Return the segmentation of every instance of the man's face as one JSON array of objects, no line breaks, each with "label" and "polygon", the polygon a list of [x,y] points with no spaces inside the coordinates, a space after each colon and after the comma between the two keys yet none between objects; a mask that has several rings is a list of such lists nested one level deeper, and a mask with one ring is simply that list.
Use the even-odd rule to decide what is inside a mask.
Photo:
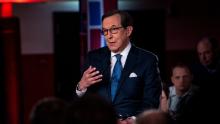
[{"label": "man's face", "polygon": [[115,14],[115,15],[110,16],[104,19],[102,23],[102,29],[105,33],[105,36],[104,34],[107,44],[108,48],[113,52],[118,53],[116,52],[121,52],[127,45],[129,41],[129,37],[131,34],[133,28],[131,26],[125,27],[127,28],[122,27],[121,22],[121,18],[119,14]]},{"label": "man's face", "polygon": [[197,46],[197,53],[201,64],[205,66],[207,66],[211,64],[213,60],[213,53],[212,48],[210,43],[206,41],[204,41],[200,42]]},{"label": "man's face", "polygon": [[192,76],[189,70],[190,69],[188,69],[184,67],[175,67],[173,70],[171,79],[173,84],[174,84],[175,88],[180,91],[183,92],[187,91],[191,85],[192,81]]}]

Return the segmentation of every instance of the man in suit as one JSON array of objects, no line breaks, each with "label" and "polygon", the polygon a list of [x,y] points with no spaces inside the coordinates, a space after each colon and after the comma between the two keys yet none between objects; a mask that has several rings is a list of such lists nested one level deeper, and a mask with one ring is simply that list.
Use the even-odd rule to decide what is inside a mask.
[{"label": "man in suit", "polygon": [[[93,51],[89,52],[84,66],[82,78],[78,83],[76,90],[78,96],[84,95],[86,93],[97,93],[112,104],[116,111],[119,117],[126,121],[130,121],[135,116],[144,110],[152,108],[157,108],[159,104],[159,98],[161,90],[161,81],[158,66],[158,60],[157,56],[150,52],[139,48],[130,43],[130,39],[133,29],[131,16],[128,13],[116,10],[110,12],[103,15],[102,20],[102,32],[105,37],[107,46]],[[112,80],[114,80],[114,66],[116,65],[117,57],[116,59],[117,54],[121,55],[120,62],[122,70],[121,73],[115,76],[121,75],[116,88],[112,86]],[[115,88],[116,95],[112,96]]]},{"label": "man in suit", "polygon": [[[219,87],[218,85],[220,81],[220,65],[219,42],[216,38],[210,37],[205,37],[203,38],[197,42],[196,47],[197,56],[199,61],[194,61],[196,62],[191,65],[193,76],[194,74],[194,81],[193,83],[199,86],[201,91],[201,95],[204,100],[203,101],[201,105],[206,113],[212,113],[213,111],[214,110],[219,111],[220,109],[220,105],[219,107],[220,102],[216,101],[216,99],[219,99]],[[204,119],[207,118],[206,120],[214,122],[219,121],[218,117],[217,119],[213,118],[213,116],[208,114]]]},{"label": "man in suit", "polygon": [[173,86],[170,86],[169,89],[169,94],[167,100],[166,106],[162,106],[168,108],[161,108],[161,110],[168,110],[164,112],[169,112],[172,117],[177,124],[189,124],[197,122],[199,117],[200,117],[199,112],[200,114],[199,110],[201,110],[200,106],[200,92],[198,86],[192,84],[193,78],[193,76],[190,69],[187,64],[182,63],[178,63],[172,67],[172,71],[171,80],[173,84]]},{"label": "man in suit", "polygon": [[219,52],[219,48],[217,39],[210,37],[204,37],[197,43],[196,47],[197,55],[199,60],[192,64],[192,71],[194,75],[194,79],[195,81],[194,83],[202,88],[202,90],[207,90],[207,88],[210,88],[211,90],[217,86],[215,82],[219,82],[220,80],[219,76],[220,74],[220,63]]}]

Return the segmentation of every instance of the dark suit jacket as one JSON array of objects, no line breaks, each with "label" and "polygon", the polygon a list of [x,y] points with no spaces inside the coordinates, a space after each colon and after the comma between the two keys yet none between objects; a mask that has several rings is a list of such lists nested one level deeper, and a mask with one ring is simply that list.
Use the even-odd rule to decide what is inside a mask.
[{"label": "dark suit jacket", "polygon": [[[133,44],[129,53],[124,67],[122,73],[119,86],[114,100],[112,102],[111,98],[110,69],[110,63],[111,53],[107,47],[101,48],[97,50],[89,52],[87,58],[83,71],[84,72],[90,65],[97,68],[103,75],[103,81],[89,87],[86,93],[97,93],[103,97],[103,98],[112,103],[113,107],[115,108],[117,113],[123,116],[133,116],[138,114],[145,109],[153,108],[157,108],[159,104],[159,98],[161,91],[161,81],[158,66],[158,60],[156,56],[150,52],[144,50],[136,47]],[[137,77],[128,77],[132,73],[136,73]]]},{"label": "dark suit jacket", "polygon": [[181,99],[177,105],[177,110],[175,119],[177,124],[194,124],[199,121],[200,118],[201,120],[201,115],[199,114],[202,114],[202,106],[200,106],[201,101],[202,102],[200,98],[201,98],[200,89],[196,86],[193,85],[192,88],[188,94]]}]

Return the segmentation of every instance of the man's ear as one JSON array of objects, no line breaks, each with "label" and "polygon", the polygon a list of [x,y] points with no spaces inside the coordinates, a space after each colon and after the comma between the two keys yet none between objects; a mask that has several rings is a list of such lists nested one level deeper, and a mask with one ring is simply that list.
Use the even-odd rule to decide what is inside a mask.
[{"label": "man's ear", "polygon": [[132,33],[133,31],[133,26],[129,26],[125,29],[127,29],[127,35],[129,38]]}]

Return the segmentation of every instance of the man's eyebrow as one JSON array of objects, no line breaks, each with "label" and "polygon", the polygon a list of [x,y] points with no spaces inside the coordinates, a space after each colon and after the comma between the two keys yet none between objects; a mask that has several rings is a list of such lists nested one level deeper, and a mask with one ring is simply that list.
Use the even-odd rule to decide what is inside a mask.
[{"label": "man's eyebrow", "polygon": [[111,28],[106,28],[102,27],[102,29],[108,29],[112,28],[117,27],[116,25],[112,25],[112,26],[109,27]]}]

